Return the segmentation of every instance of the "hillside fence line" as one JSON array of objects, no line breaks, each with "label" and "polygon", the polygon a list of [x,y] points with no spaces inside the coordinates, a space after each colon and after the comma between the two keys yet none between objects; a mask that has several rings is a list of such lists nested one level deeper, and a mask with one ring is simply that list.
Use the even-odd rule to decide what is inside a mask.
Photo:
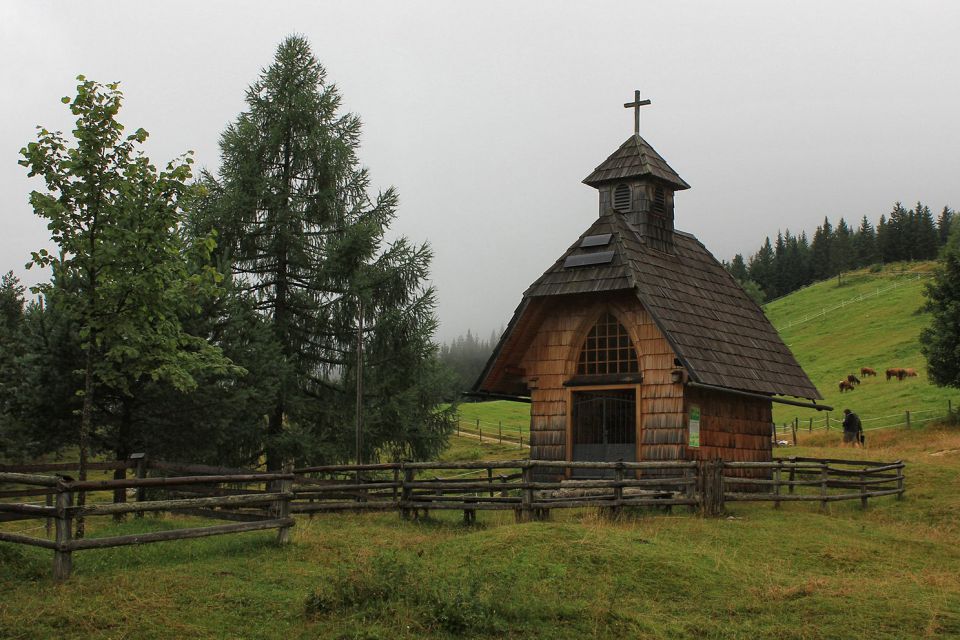
[{"label": "hillside fence line", "polygon": [[[917,281],[930,275],[918,274],[911,276],[906,276],[901,279],[886,287],[877,287],[875,291],[860,294],[830,307],[824,307],[818,312],[806,315],[776,328],[778,332],[825,316],[830,313],[865,300],[877,297],[883,294],[898,288],[912,281]],[[764,304],[769,304],[772,300]]]},{"label": "hillside fence line", "polygon": [[[860,417],[864,432],[895,428],[913,429],[933,421],[941,420],[945,417],[949,419],[955,415],[955,411],[952,400],[947,399],[946,414],[939,409],[910,410],[881,416],[876,416],[868,418]],[[798,445],[798,434],[835,430],[839,433],[842,429],[843,413],[836,417],[832,416],[832,412],[825,412],[823,416],[803,418],[796,417],[792,420],[778,424],[774,423],[772,435],[775,443],[782,442],[781,438],[787,438],[789,443],[791,437],[793,446]]]},{"label": "hillside fence line", "polygon": [[519,448],[529,448],[529,428],[520,424],[505,424],[502,420],[495,423],[478,419],[468,420],[460,418],[457,422],[456,435],[476,438],[481,442],[504,444],[515,444]]},{"label": "hillside fence line", "polygon": [[[35,546],[54,551],[53,577],[63,581],[72,573],[72,552],[270,529],[276,529],[278,544],[289,543],[295,515],[340,512],[394,511],[407,520],[428,518],[431,511],[462,511],[465,524],[475,522],[477,511],[512,511],[517,522],[548,519],[552,509],[597,508],[615,518],[626,508],[640,507],[670,509],[678,505],[705,516],[721,515],[727,502],[766,501],[778,509],[783,502],[816,502],[824,511],[832,501],[858,500],[865,509],[869,498],[894,495],[901,499],[905,490],[904,463],[792,457],[765,462],[683,461],[651,462],[580,462],[528,460],[446,462],[409,462],[286,468],[280,473],[148,460],[142,453],[127,461],[91,463],[91,470],[134,470],[135,478],[75,481],[70,476],[46,474],[77,469],[77,463],[0,466],[0,522],[42,522],[38,525],[14,531],[0,530],[0,541]],[[208,520],[227,520],[230,524],[195,526],[143,533],[75,539],[71,534],[75,518],[132,514],[141,518],[145,512],[180,514]],[[556,482],[537,479],[545,472],[564,477]],[[85,506],[74,506],[80,492],[90,498]]]}]

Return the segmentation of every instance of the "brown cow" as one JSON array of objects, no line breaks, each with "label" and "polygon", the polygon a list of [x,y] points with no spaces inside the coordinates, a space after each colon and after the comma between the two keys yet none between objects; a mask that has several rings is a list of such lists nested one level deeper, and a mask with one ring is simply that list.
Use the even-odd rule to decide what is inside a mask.
[{"label": "brown cow", "polygon": [[839,382],[839,390],[842,394],[845,391],[851,391],[855,389],[855,385],[845,379]]},{"label": "brown cow", "polygon": [[902,368],[888,368],[886,371],[886,378],[888,382],[892,377],[896,377],[900,382],[906,375],[906,370]]},{"label": "brown cow", "polygon": [[861,367],[860,372],[862,377],[874,376],[878,375],[877,374],[876,370],[868,367]]},{"label": "brown cow", "polygon": [[846,378],[849,383],[854,384],[860,384],[860,379],[859,379],[853,374],[848,374],[847,378]]}]

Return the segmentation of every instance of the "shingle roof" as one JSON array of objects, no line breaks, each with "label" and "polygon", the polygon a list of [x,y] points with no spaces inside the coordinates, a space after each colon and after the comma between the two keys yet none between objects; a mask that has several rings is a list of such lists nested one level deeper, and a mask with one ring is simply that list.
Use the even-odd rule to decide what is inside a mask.
[{"label": "shingle roof", "polygon": [[582,183],[595,187],[605,182],[616,181],[644,176],[652,176],[658,178],[675,187],[675,191],[691,188],[639,134],[634,134],[629,138],[610,156],[593,171]]},{"label": "shingle roof", "polygon": [[[674,231],[674,253],[667,253],[651,248],[642,241],[635,227],[619,214],[600,217],[524,294],[525,299],[549,296],[632,289],[664,334],[694,381],[733,389],[814,399],[822,397],[760,309],[723,267],[693,235]],[[582,267],[564,267],[566,258],[599,250],[615,252],[609,263]],[[608,246],[583,248],[578,245],[584,236],[612,233]],[[495,353],[477,385],[481,389],[500,352]],[[509,328],[502,338],[501,344],[511,336]],[[523,315],[522,305],[516,315]]]}]

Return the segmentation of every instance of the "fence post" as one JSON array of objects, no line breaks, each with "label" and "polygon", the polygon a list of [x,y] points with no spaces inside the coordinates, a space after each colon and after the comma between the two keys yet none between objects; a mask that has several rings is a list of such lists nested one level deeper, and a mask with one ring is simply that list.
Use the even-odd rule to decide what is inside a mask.
[{"label": "fence post", "polygon": [[531,520],[532,505],[533,499],[533,491],[529,486],[532,481],[533,476],[532,469],[532,463],[529,461],[524,464],[522,471],[522,479],[523,487],[521,495],[521,509],[517,512],[517,516],[518,521],[525,522]]},{"label": "fence post", "polygon": [[821,463],[821,481],[820,485],[821,503],[820,508],[822,512],[826,512],[828,507],[827,495],[828,483],[828,477],[829,475],[827,463]]},{"label": "fence post", "polygon": [[795,421],[792,428],[793,442],[794,446],[797,446],[797,438],[798,418],[795,418]]},{"label": "fence post", "polygon": [[694,474],[694,468],[690,467],[685,467],[683,472],[685,483],[684,493],[686,498],[691,501],[689,508],[690,512],[695,512],[698,507],[695,503],[696,498],[695,493],[696,493],[695,488],[696,478]]},{"label": "fence post", "polygon": [[[146,454],[142,452],[140,453],[134,453],[129,456],[129,459],[135,461],[136,478],[139,480],[146,478],[147,470],[147,461]],[[135,501],[140,502],[145,501],[145,487],[137,487]],[[135,518],[143,518],[144,512],[138,510],[135,514]]]},{"label": "fence post", "polygon": [[[45,534],[48,539],[51,535],[53,527],[53,519],[49,517],[45,518]],[[51,489],[47,489],[48,492],[45,497],[45,506],[49,508],[53,506],[53,493],[50,493]]]},{"label": "fence post", "polygon": [[790,459],[791,464],[788,477],[789,481],[788,493],[793,494],[795,490],[794,484],[796,476],[796,462],[795,456]]},{"label": "fence post", "polygon": [[73,494],[65,489],[62,484],[58,484],[56,502],[56,540],[57,547],[54,553],[53,570],[53,578],[58,581],[66,580],[70,577],[72,569],[72,557],[71,552],[67,546],[71,542],[72,532],[72,518],[69,510],[73,504]]},{"label": "fence post", "polygon": [[[779,498],[781,491],[782,460],[778,460],[776,468],[774,470],[774,491],[776,498]],[[774,508],[778,510],[781,506],[781,502],[779,499],[775,499],[774,504]]]},{"label": "fence post", "polygon": [[499,444],[502,444],[503,440],[502,431],[502,421],[498,421],[498,440]]},{"label": "fence post", "polygon": [[812,433],[812,429],[813,419],[811,416],[809,419],[809,424],[808,431]]},{"label": "fence post", "polygon": [[400,508],[401,518],[405,520],[410,520],[410,509],[409,504],[412,494],[412,488],[410,485],[414,479],[414,470],[406,467],[404,463],[401,463],[404,478],[401,491],[401,499]]},{"label": "fence post", "polygon": [[482,429],[480,425],[480,422],[479,417],[476,421],[476,426],[479,436],[479,440],[482,444]]},{"label": "fence post", "polygon": [[906,428],[908,431],[911,427],[911,420],[910,411],[906,411],[905,413],[906,419]]},{"label": "fence post", "polygon": [[493,467],[491,466],[487,468],[487,475],[489,487],[489,497],[494,497],[493,480]]},{"label": "fence post", "polygon": [[614,505],[611,511],[611,516],[616,519],[620,517],[622,510],[623,489],[622,484],[624,477],[624,470],[621,462],[618,462],[615,468],[615,483],[613,495]]},{"label": "fence post", "polygon": [[698,466],[701,510],[702,516],[719,516],[723,509],[723,461],[718,459],[713,461],[699,461]]},{"label": "fence post", "polygon": [[[285,495],[277,499],[274,505],[275,518],[289,518],[290,514],[290,504],[292,488],[292,479],[282,479],[275,482],[276,491]],[[288,544],[291,540],[291,531],[292,525],[286,525],[278,529],[277,542],[280,545]],[[292,474],[293,470],[293,464],[288,462],[283,465],[282,470],[283,474]]]},{"label": "fence post", "polygon": [[[903,468],[901,465],[897,470],[897,490],[898,488],[897,500],[902,500],[904,488],[904,481]],[[897,463],[902,465],[902,461],[897,461]]]},{"label": "fence post", "polygon": [[866,486],[865,482],[866,478],[864,473],[860,473],[859,479],[860,477],[861,509],[866,509],[867,507],[868,496],[866,494]]}]

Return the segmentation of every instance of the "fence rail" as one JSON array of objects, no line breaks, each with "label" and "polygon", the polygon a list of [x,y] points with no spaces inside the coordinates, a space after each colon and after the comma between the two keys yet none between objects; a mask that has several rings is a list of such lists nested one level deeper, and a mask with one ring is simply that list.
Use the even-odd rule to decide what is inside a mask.
[{"label": "fence rail", "polygon": [[[0,522],[17,520],[42,519],[46,524],[29,530],[45,529],[46,537],[26,535],[26,531],[0,531],[0,540],[54,550],[53,575],[58,581],[68,578],[72,570],[72,553],[76,551],[186,539],[277,528],[277,541],[282,544],[289,541],[294,520],[290,515],[290,503],[294,495],[291,487],[294,477],[292,470],[281,473],[262,473],[246,470],[240,473],[145,477],[150,468],[165,474],[179,466],[161,462],[151,463],[141,456],[134,460],[91,464],[88,468],[103,470],[137,470],[137,477],[77,482],[68,476],[25,473],[43,471],[59,472],[77,469],[78,463],[60,463],[45,465],[0,466],[0,485],[10,485],[30,488],[3,491],[0,496],[21,499],[44,495],[46,504],[41,505],[25,502],[0,502]],[[72,525],[79,517],[116,516],[132,513],[141,518],[145,512],[176,512],[223,520],[242,520],[236,523],[184,528],[164,531],[92,538],[74,538]],[[75,504],[81,494],[97,498],[105,491],[113,495],[113,502],[96,499]],[[136,489],[136,501],[127,503],[125,499],[128,489]],[[233,487],[254,485],[239,495]],[[208,494],[198,498],[189,492]]]},{"label": "fence rail", "polygon": [[[875,291],[871,291],[867,293],[862,293],[833,306],[822,308],[820,312],[807,315],[776,328],[779,332],[797,325],[802,324],[823,317],[832,312],[867,299],[873,298],[898,288],[911,281],[916,281],[921,279],[925,275],[917,273],[913,277],[907,276],[891,285],[883,288],[878,287]],[[767,304],[774,301],[770,300]]]},{"label": "fence rail", "polygon": [[[901,498],[905,490],[904,463],[792,457],[765,462],[683,461],[603,462],[526,460],[443,462],[410,462],[285,468],[283,473],[149,461],[142,457],[129,465],[137,470],[137,478],[76,482],[67,477],[20,472],[26,467],[0,466],[0,485],[26,486],[45,495],[45,504],[16,501],[0,502],[0,520],[46,520],[47,537],[29,536],[24,532],[0,531],[0,540],[54,550],[54,578],[63,579],[70,575],[73,551],[272,529],[278,529],[278,543],[288,542],[294,515],[344,511],[397,511],[403,519],[424,519],[432,511],[462,511],[465,523],[475,522],[477,511],[513,511],[517,522],[546,519],[552,509],[596,507],[615,517],[623,508],[683,506],[707,516],[722,513],[727,502],[773,501],[775,508],[788,501],[819,502],[822,510],[834,501],[859,500],[864,508],[869,498],[893,495]],[[89,539],[72,539],[72,520],[82,516],[117,516],[148,511],[177,513],[235,522],[225,524]],[[94,501],[74,507],[74,499],[82,492],[111,492],[116,500],[118,489],[138,491],[134,503]],[[23,496],[6,490],[7,497],[22,500]],[[76,466],[54,465],[59,472]],[[30,465],[32,471],[43,471],[43,465]]]}]

